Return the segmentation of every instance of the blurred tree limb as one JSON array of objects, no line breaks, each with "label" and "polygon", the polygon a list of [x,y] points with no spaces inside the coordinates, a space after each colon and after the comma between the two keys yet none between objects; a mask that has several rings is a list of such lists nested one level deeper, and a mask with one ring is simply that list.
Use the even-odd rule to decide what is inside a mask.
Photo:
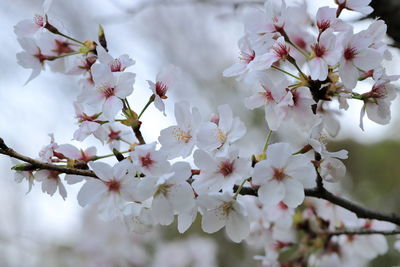
[{"label": "blurred tree limb", "polygon": [[[334,194],[325,189],[322,184],[312,189],[305,189],[305,196],[323,199],[335,204],[355,213],[360,218],[373,219],[390,222],[400,226],[400,215],[393,213],[385,213],[378,211],[374,211],[363,207],[355,203]],[[32,170],[39,169],[43,169],[57,171],[61,173],[80,175],[99,179],[94,172],[90,170],[86,170],[61,166],[54,164],[42,162],[23,155],[15,151],[7,146],[2,138],[0,138],[0,153],[20,160],[29,163],[26,167]],[[243,187],[240,192],[240,194],[257,196],[257,189],[248,187]],[[363,231],[363,234],[376,234],[376,231]],[[354,234],[354,231],[348,231],[348,234]],[[238,191],[238,186],[235,186],[234,191]],[[392,234],[398,234],[397,230],[392,232]],[[389,232],[385,232],[379,231],[383,234],[389,234]],[[192,173],[196,173],[193,170]],[[342,233],[346,235],[346,232]]]},{"label": "blurred tree limb", "polygon": [[395,42],[391,45],[400,49],[400,0],[372,0],[371,5],[374,9],[373,13],[369,16],[373,18],[378,17],[384,20],[388,26],[387,33],[393,40]]}]

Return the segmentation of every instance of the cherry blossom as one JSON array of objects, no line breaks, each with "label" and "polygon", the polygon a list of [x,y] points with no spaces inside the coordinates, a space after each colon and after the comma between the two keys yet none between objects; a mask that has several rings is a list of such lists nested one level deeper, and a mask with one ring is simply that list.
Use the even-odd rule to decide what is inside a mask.
[{"label": "cherry blossom", "polygon": [[200,174],[193,176],[194,181],[192,185],[197,194],[203,194],[209,192],[217,192],[221,190],[224,192],[232,192],[234,184],[239,184],[251,175],[251,164],[250,159],[239,157],[237,151],[231,149],[226,156],[218,157],[214,157],[202,150],[196,150],[193,156],[195,164],[200,170]]},{"label": "cherry blossom", "polygon": [[366,112],[369,119],[379,124],[385,125],[389,123],[391,118],[391,114],[390,107],[392,102],[397,96],[397,91],[395,87],[391,82],[398,80],[400,76],[396,75],[388,76],[384,73],[375,83],[371,91],[363,94],[364,105],[361,111],[360,122],[360,128],[364,130],[363,123],[363,118]]},{"label": "cherry blossom", "polygon": [[114,120],[114,119],[118,112],[122,109],[123,105],[122,100],[131,94],[133,90],[133,84],[135,80],[135,74],[126,72],[115,74],[112,73],[108,65],[100,64],[94,64],[91,69],[92,74],[95,85],[95,90],[90,91],[86,94],[85,98],[85,102],[95,106],[102,106],[102,111],[104,116],[110,120]]},{"label": "cherry blossom", "polygon": [[339,5],[339,9],[346,9],[359,12],[363,14],[364,15],[368,15],[373,12],[373,8],[369,6],[371,0],[335,0],[336,4],[337,4]]},{"label": "cherry blossom", "polygon": [[234,119],[231,108],[227,105],[222,105],[218,107],[218,123],[210,122],[203,123],[200,127],[197,136],[197,146],[202,149],[210,152],[215,151],[218,155],[222,155],[226,153],[229,145],[233,143],[245,135],[246,131],[246,127],[240,119],[236,117]]},{"label": "cherry blossom", "polygon": [[39,170],[34,174],[35,178],[35,180],[41,182],[42,184],[42,192],[49,194],[52,197],[57,190],[58,187],[59,194],[63,197],[62,198],[65,200],[67,196],[67,192],[59,177],[60,173],[56,171],[43,170]]},{"label": "cherry blossom", "polygon": [[111,71],[114,72],[121,72],[125,70],[127,68],[135,64],[135,61],[128,56],[130,55],[124,54],[117,58],[113,58],[102,46],[97,46],[96,49],[98,57],[99,62],[102,64],[108,65],[109,66]]},{"label": "cherry blossom", "polygon": [[334,66],[338,61],[340,56],[340,52],[337,48],[336,43],[336,38],[331,30],[325,30],[320,36],[319,41],[312,47],[314,56],[308,63],[310,71],[311,78],[314,80],[318,80],[323,81],[327,78],[328,74],[328,66]]},{"label": "cherry blossom", "polygon": [[31,37],[35,34],[44,29],[46,23],[46,16],[39,15],[35,15],[33,18],[24,20],[21,21],[14,26],[14,33],[19,37]]},{"label": "cherry blossom", "polygon": [[121,210],[125,202],[130,201],[138,201],[139,197],[136,189],[139,182],[139,180],[132,175],[128,173],[128,169],[130,169],[130,163],[127,159],[123,161],[119,162],[112,167],[106,163],[100,162],[90,162],[89,165],[98,177],[98,179],[88,178],[84,185],[81,188],[78,194],[78,201],[81,206],[85,206],[91,204],[98,203],[99,216],[105,220],[111,220],[118,216],[122,216]]},{"label": "cherry blossom", "polygon": [[161,130],[160,135],[158,139],[161,145],[161,150],[167,154],[169,159],[175,158],[181,156],[184,158],[188,157],[191,154],[196,143],[196,138],[198,129],[201,122],[201,114],[197,108],[193,108],[190,111],[190,104],[187,102],[180,102],[175,104],[175,117],[177,125],[168,127],[168,128]]},{"label": "cherry blossom", "polygon": [[346,172],[346,168],[344,164],[339,159],[333,158],[328,158],[330,157],[323,159],[319,167],[320,167],[319,173],[324,180],[330,182],[336,182],[340,180],[345,176]]},{"label": "cherry blossom", "polygon": [[358,78],[360,77],[360,70],[364,71],[368,71],[378,67],[383,58],[382,54],[375,50],[369,47],[371,40],[364,37],[362,33],[354,34],[350,30],[343,35],[343,50],[342,55],[340,60],[339,71],[340,76],[346,88],[352,89],[356,86]]},{"label": "cherry blossom", "polygon": [[176,85],[178,81],[181,74],[180,69],[173,65],[169,65],[165,67],[157,74],[155,83],[151,81],[147,81],[149,85],[150,89],[153,93],[154,97],[154,104],[156,108],[165,114],[165,105],[163,101],[168,98],[166,94],[170,90]]},{"label": "cherry blossom", "polygon": [[171,170],[167,171],[161,177],[147,176],[142,179],[138,187],[142,198],[146,199],[152,196],[153,198],[151,208],[154,223],[164,225],[168,225],[172,223],[174,218],[174,214],[179,214],[190,211],[195,205],[194,193],[187,180],[191,175],[191,169],[189,164],[184,162],[178,162],[171,166]]},{"label": "cherry blossom", "polygon": [[39,48],[35,39],[26,37],[22,37],[17,39],[24,51],[17,54],[18,64],[27,69],[32,69],[31,74],[25,84],[29,83],[32,80],[38,76],[44,68],[44,62],[49,57],[41,53],[41,49]]},{"label": "cherry blossom", "polygon": [[276,143],[268,146],[267,153],[267,159],[256,164],[254,170],[252,183],[259,185],[258,194],[261,201],[264,205],[271,206],[278,204],[281,201],[289,207],[294,208],[301,204],[304,199],[304,187],[309,188],[315,184],[316,173],[314,168],[309,159],[303,155],[292,155],[294,151],[290,145],[285,143]]},{"label": "cherry blossom", "polygon": [[156,142],[151,143],[143,145],[136,146],[134,151],[130,153],[134,165],[138,171],[146,175],[155,176],[161,175],[165,173],[169,170],[170,164],[167,160],[167,155],[163,152],[159,150],[156,150]]},{"label": "cherry blossom", "polygon": [[331,8],[327,6],[324,6],[319,8],[316,15],[316,24],[320,32],[323,32],[328,29],[331,29],[336,32],[339,31],[339,32],[349,30],[351,29],[351,26],[347,24],[340,19],[336,17],[336,10],[335,8]]},{"label": "cherry blossom", "polygon": [[238,243],[248,236],[249,232],[249,223],[245,208],[239,201],[234,199],[231,194],[226,192],[224,193],[212,193],[205,195],[199,197],[199,204],[202,208],[201,211],[203,216],[201,225],[203,230],[207,233],[213,233],[218,231],[225,226],[228,237],[233,241]]},{"label": "cherry blossom", "polygon": [[260,83],[263,91],[257,93],[245,99],[245,104],[247,108],[252,109],[260,107],[265,105],[265,119],[268,124],[269,128],[274,131],[278,130],[280,126],[287,114],[289,110],[289,106],[293,106],[293,96],[288,88],[289,83],[284,77],[279,83],[275,83],[269,79],[267,74],[259,74],[258,77]]}]

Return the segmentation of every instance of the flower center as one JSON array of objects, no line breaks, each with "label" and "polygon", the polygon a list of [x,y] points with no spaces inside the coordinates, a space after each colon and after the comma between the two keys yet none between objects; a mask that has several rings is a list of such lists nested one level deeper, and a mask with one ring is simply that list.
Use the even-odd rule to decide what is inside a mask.
[{"label": "flower center", "polygon": [[226,177],[233,173],[234,169],[234,162],[231,162],[227,160],[228,161],[224,161],[219,164],[219,172],[225,177]]},{"label": "flower center", "polygon": [[110,87],[106,86],[108,87],[103,87],[102,89],[104,97],[107,99],[110,97],[115,95],[115,89],[111,87]]},{"label": "flower center", "polygon": [[41,27],[45,26],[44,25],[44,20],[43,16],[39,15],[35,15],[34,18],[34,23]]},{"label": "flower center", "polygon": [[155,87],[156,87],[155,90],[157,95],[161,97],[159,98],[165,99],[167,98],[166,93],[168,89],[167,85],[159,81],[157,81]]},{"label": "flower center", "polygon": [[220,207],[222,216],[227,217],[229,214],[232,208],[232,204],[234,203],[231,202],[224,202]]},{"label": "flower center", "polygon": [[69,47],[70,45],[70,43],[66,41],[55,40],[55,49],[51,50],[54,52],[59,56],[63,54],[70,53],[74,51]]},{"label": "flower center", "polygon": [[290,48],[285,45],[286,44],[281,43],[277,43],[277,45],[273,47],[274,52],[277,57],[283,60],[286,59],[289,54]]},{"label": "flower center", "polygon": [[155,195],[163,194],[165,196],[167,195],[169,191],[172,186],[171,184],[163,184],[158,187],[156,192]]},{"label": "flower center", "polygon": [[281,200],[281,203],[280,201],[278,205],[281,210],[288,210],[288,206],[283,202]]},{"label": "flower center", "polygon": [[111,71],[114,72],[118,72],[123,71],[122,66],[122,65],[119,59],[114,59],[112,63],[110,65]]},{"label": "flower center", "polygon": [[112,179],[114,180],[107,181],[106,184],[108,187],[108,191],[110,192],[114,192],[118,193],[119,192],[121,187],[121,183],[119,181]]},{"label": "flower center", "polygon": [[321,32],[324,31],[330,27],[330,21],[328,20],[320,20],[322,21],[318,21],[317,24],[318,27]]},{"label": "flower center", "polygon": [[226,142],[227,138],[226,134],[222,132],[222,130],[218,128],[218,132],[216,138],[222,143],[220,144],[224,144]]},{"label": "flower center", "polygon": [[109,128],[110,132],[108,135],[109,139],[112,140],[118,140],[120,139],[120,135],[121,131],[115,131],[111,128]]},{"label": "flower center", "polygon": [[345,49],[344,54],[344,58],[347,60],[353,60],[357,54],[357,52],[356,48],[352,47],[349,47]]},{"label": "flower center", "polygon": [[281,181],[287,177],[288,176],[284,173],[284,169],[282,168],[273,168],[274,174],[273,173],[273,178],[278,181]]},{"label": "flower center", "polygon": [[152,161],[150,153],[148,153],[144,156],[140,157],[141,165],[144,167],[150,167],[153,163],[153,159]]},{"label": "flower center", "polygon": [[326,48],[322,46],[321,46],[318,44],[316,44],[313,48],[314,52],[317,58],[318,57],[323,57],[326,51]]},{"label": "flower center", "polygon": [[184,130],[180,128],[176,128],[173,133],[178,141],[183,141],[181,142],[187,143],[191,140],[192,136],[191,137],[190,131],[184,131]]},{"label": "flower center", "polygon": [[239,58],[244,61],[248,64],[252,61],[253,61],[256,55],[254,49],[253,51],[252,49],[250,54],[243,51],[240,52],[241,56]]}]

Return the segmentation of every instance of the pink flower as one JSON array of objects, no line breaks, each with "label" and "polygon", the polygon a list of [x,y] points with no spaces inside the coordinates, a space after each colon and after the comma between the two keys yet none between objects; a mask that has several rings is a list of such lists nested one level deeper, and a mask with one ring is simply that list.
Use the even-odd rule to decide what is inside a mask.
[{"label": "pink flower", "polygon": [[337,4],[340,6],[337,8],[342,9],[346,9],[359,12],[363,14],[364,15],[368,15],[373,12],[373,8],[369,6],[371,0],[335,0],[336,4]]},{"label": "pink flower", "polygon": [[170,168],[170,164],[167,160],[167,155],[161,151],[156,150],[156,142],[151,143],[143,145],[136,146],[134,151],[130,153],[134,165],[138,171],[146,175],[154,176],[158,176],[164,174]]},{"label": "pink flower", "polygon": [[113,58],[102,46],[97,46],[96,49],[98,57],[99,63],[104,64],[109,66],[111,71],[114,72],[121,72],[125,70],[126,68],[135,64],[135,61],[130,58],[127,54],[121,55],[121,56],[117,58]]},{"label": "pink flower", "polygon": [[267,159],[260,162],[255,165],[252,182],[256,185],[260,185],[258,192],[259,199],[264,205],[271,206],[275,205],[282,201],[289,207],[294,208],[301,204],[304,200],[304,187],[309,188],[314,186],[316,177],[316,171],[310,160],[305,155],[291,155],[294,153],[293,149],[289,144],[283,143],[268,145],[267,154]]},{"label": "pink flower", "polygon": [[318,80],[322,81],[326,80],[328,74],[328,70],[329,66],[334,66],[338,62],[340,55],[340,51],[338,51],[336,43],[336,38],[332,31],[333,30],[325,30],[320,36],[318,42],[314,45],[312,47],[314,57],[308,62],[311,78],[314,80]]},{"label": "pink flower", "polygon": [[165,105],[163,100],[167,99],[167,92],[173,88],[176,84],[178,80],[181,73],[180,69],[172,65],[168,65],[161,70],[157,75],[155,83],[151,81],[147,81],[154,96],[155,97],[154,102],[155,107],[159,110],[165,114]]},{"label": "pink flower", "polygon": [[369,47],[371,40],[366,38],[360,33],[354,35],[350,30],[342,37],[344,44],[340,61],[339,70],[339,74],[346,88],[351,89],[355,87],[360,76],[360,70],[367,72],[368,71],[378,67],[383,58],[382,54],[375,50]]},{"label": "pink flower", "polygon": [[289,107],[293,105],[293,97],[291,93],[287,88],[289,83],[284,77],[276,80],[281,80],[277,83],[273,83],[270,79],[267,74],[259,74],[258,79],[263,89],[263,91],[257,93],[245,99],[245,106],[250,109],[254,109],[265,105],[265,119],[268,124],[269,128],[274,131],[278,130],[281,124],[288,113]]},{"label": "pink flower", "polygon": [[64,186],[61,181],[60,176],[59,178],[60,173],[56,171],[43,170],[39,170],[34,175],[36,180],[42,182],[42,192],[44,192],[50,195],[51,196],[53,196],[57,189],[58,188],[60,194],[64,200],[66,199],[67,195],[67,193]]},{"label": "pink flower", "polygon": [[135,74],[126,72],[118,73],[114,75],[111,71],[109,66],[102,64],[94,64],[91,69],[96,89],[88,91],[84,98],[85,102],[97,106],[101,104],[103,115],[112,122],[117,114],[123,107],[122,100],[131,94],[133,90],[133,84],[135,80]]},{"label": "pink flower", "polygon": [[35,78],[40,74],[42,69],[44,69],[44,63],[48,56],[44,55],[34,39],[25,37],[18,38],[19,43],[24,50],[24,51],[17,54],[17,58],[18,64],[27,69],[32,69],[31,74],[28,79],[25,83],[26,84]]}]

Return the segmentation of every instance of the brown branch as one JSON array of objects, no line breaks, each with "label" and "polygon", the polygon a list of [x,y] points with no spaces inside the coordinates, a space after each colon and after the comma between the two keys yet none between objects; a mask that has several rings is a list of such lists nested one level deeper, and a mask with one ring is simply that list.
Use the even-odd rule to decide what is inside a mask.
[{"label": "brown branch", "polygon": [[316,232],[316,234],[323,235],[333,236],[340,235],[371,235],[375,234],[386,235],[395,235],[400,234],[400,230],[377,230],[359,229],[343,229],[345,230],[328,231],[324,231]]},{"label": "brown branch", "polygon": [[[386,213],[370,210],[343,198],[335,195],[328,191],[323,186],[310,189],[305,189],[305,195],[308,197],[312,197],[326,200],[336,205],[344,208],[356,214],[360,218],[380,220],[393,223],[400,226],[400,216],[394,213]],[[44,169],[57,171],[62,173],[86,176],[94,178],[98,178],[94,172],[90,170],[85,170],[60,166],[54,164],[42,162],[20,154],[7,146],[0,137],[0,153],[20,160],[28,163],[38,169]],[[240,192],[240,194],[257,196],[257,189],[250,187],[243,187]],[[234,192],[238,191],[238,186],[234,186]],[[197,174],[198,170],[193,170],[192,173]]]}]

